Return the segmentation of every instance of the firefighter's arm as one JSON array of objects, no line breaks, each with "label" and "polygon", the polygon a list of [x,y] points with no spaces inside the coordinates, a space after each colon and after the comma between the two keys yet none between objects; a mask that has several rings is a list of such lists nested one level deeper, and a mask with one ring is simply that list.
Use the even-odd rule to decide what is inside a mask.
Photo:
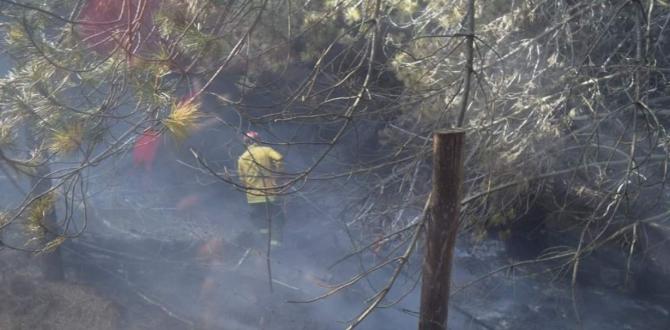
[{"label": "firefighter's arm", "polygon": [[240,182],[244,185],[246,185],[246,172],[248,171],[246,162],[241,158],[239,158],[237,164],[237,173],[239,177]]},{"label": "firefighter's arm", "polygon": [[284,170],[283,157],[281,154],[273,149],[271,149],[268,154],[270,158],[272,161],[273,166],[273,170],[277,172],[281,172]]}]

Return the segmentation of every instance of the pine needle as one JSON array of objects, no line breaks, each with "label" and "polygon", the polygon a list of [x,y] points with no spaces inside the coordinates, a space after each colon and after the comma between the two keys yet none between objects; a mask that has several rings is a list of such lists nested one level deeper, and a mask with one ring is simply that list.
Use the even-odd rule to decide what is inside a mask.
[{"label": "pine needle", "polygon": [[9,214],[5,212],[0,212],[0,226],[4,226],[9,222],[10,218]]},{"label": "pine needle", "polygon": [[0,147],[5,147],[11,145],[13,142],[14,137],[13,130],[14,123],[12,121],[8,120],[0,120]]},{"label": "pine needle", "polygon": [[162,120],[162,122],[176,139],[178,141],[184,141],[194,129],[197,128],[199,122],[202,118],[202,114],[199,110],[200,104],[192,101],[187,101],[185,102],[175,103],[172,108],[170,115],[166,118]]},{"label": "pine needle", "polygon": [[66,238],[62,236],[60,236],[46,243],[45,246],[36,252],[35,253],[36,256],[42,255],[48,253],[50,253],[57,249],[61,244],[65,242]]},{"label": "pine needle", "polygon": [[26,36],[24,30],[20,25],[16,24],[12,25],[10,25],[8,33],[6,35],[6,41],[10,43],[15,43],[20,41],[25,40]]},{"label": "pine needle", "polygon": [[49,142],[49,150],[54,153],[69,154],[77,150],[82,140],[84,132],[83,125],[81,124],[75,124],[65,128],[64,130],[54,132]]},{"label": "pine needle", "polygon": [[42,224],[43,220],[48,213],[52,212],[55,203],[56,197],[55,193],[51,193],[41,197],[34,201],[28,210],[26,221],[26,230],[29,234],[34,235],[40,237],[44,234],[44,229]]}]

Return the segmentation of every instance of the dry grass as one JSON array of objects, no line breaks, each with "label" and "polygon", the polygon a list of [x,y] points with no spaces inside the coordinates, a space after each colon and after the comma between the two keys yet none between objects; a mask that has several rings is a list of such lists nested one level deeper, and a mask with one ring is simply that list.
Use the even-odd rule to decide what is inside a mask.
[{"label": "dry grass", "polygon": [[72,283],[54,282],[47,281],[42,278],[41,257],[32,257],[28,254],[17,251],[3,249],[0,260],[0,317],[0,329],[23,330],[104,330],[119,329],[120,317],[119,306],[107,299],[88,287]]},{"label": "dry grass", "polygon": [[119,313],[115,305],[110,301],[99,296],[91,290],[81,286],[62,283],[51,283],[36,278],[31,274],[16,274],[8,279],[4,279],[0,285],[0,294],[3,298],[0,302],[0,329],[31,330],[35,329],[64,330],[85,330],[94,329],[98,330],[117,329],[118,325]]}]

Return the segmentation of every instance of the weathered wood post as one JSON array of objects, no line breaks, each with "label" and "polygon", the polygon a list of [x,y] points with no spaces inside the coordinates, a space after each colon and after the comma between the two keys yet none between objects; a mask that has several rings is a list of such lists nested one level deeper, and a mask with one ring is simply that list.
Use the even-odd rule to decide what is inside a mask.
[{"label": "weathered wood post", "polygon": [[426,241],[423,268],[419,329],[420,330],[445,330],[448,314],[448,306],[453,253],[458,229],[461,194],[461,187],[463,179],[463,163],[462,154],[465,132],[461,130],[435,132],[433,136],[433,183],[430,216],[426,225]]}]

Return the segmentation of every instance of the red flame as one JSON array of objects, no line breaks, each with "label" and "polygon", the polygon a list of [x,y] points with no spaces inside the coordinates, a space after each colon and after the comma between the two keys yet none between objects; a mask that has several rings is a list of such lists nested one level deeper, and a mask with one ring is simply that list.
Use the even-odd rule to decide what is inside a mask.
[{"label": "red flame", "polygon": [[180,211],[184,211],[189,210],[195,207],[199,204],[200,200],[199,196],[195,194],[191,194],[181,198],[177,203],[176,205],[176,209]]},{"label": "red flame", "polygon": [[113,50],[119,48],[123,50],[128,54],[129,58],[146,46],[147,42],[156,40],[154,31],[153,16],[158,7],[159,0],[88,0],[82,9],[80,16],[82,23],[80,31],[84,39],[90,47],[100,53],[107,54]]},{"label": "red flame", "polygon": [[160,143],[159,134],[157,131],[151,130],[146,130],[137,140],[134,146],[133,153],[133,162],[135,166],[143,166],[146,171],[150,171],[152,170],[158,147]]}]

